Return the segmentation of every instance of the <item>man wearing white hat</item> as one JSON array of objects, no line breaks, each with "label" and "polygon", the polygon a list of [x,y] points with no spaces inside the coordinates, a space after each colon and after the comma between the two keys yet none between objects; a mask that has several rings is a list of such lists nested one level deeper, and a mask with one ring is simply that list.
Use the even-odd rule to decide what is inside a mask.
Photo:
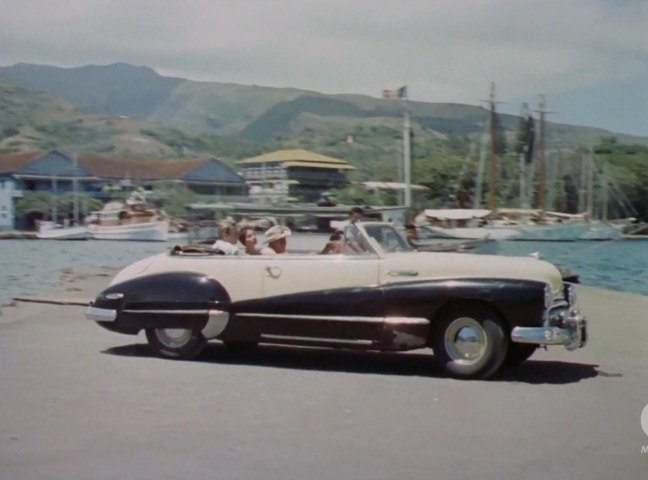
[{"label": "man wearing white hat", "polygon": [[265,233],[265,243],[267,244],[261,251],[261,255],[269,255],[282,254],[286,252],[287,239],[291,234],[291,230],[287,227],[279,225],[275,225],[267,230]]}]

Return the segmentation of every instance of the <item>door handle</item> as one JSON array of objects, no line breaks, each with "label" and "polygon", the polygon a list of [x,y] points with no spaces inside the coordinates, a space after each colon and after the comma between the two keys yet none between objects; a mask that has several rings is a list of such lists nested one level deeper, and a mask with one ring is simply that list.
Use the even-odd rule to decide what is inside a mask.
[{"label": "door handle", "polygon": [[266,266],[265,271],[266,269],[266,277],[270,277],[275,279],[280,277],[281,273],[282,272],[280,267],[276,266]]},{"label": "door handle", "polygon": [[419,275],[419,271],[408,270],[404,270],[402,271],[389,271],[386,273],[390,276],[397,277],[414,277]]}]

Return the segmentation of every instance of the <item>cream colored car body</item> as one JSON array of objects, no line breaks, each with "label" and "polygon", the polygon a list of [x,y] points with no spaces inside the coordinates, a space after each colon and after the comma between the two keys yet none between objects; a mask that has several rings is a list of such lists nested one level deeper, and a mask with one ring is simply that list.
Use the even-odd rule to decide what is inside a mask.
[{"label": "cream colored car body", "polygon": [[[272,256],[254,255],[225,256],[221,255],[180,255],[160,254],[135,263],[122,270],[110,284],[116,284],[139,276],[172,271],[188,271],[202,273],[216,279],[225,287],[232,301],[238,301],[301,292],[338,288],[358,287],[416,280],[480,278],[534,280],[548,284],[555,297],[562,295],[563,285],[561,274],[553,264],[530,257],[510,257],[440,252],[420,252],[410,249],[405,241],[390,224],[374,222],[348,226],[346,238],[354,237],[363,244],[362,252],[328,255],[293,253]],[[381,243],[372,233],[391,238],[393,244]]]}]

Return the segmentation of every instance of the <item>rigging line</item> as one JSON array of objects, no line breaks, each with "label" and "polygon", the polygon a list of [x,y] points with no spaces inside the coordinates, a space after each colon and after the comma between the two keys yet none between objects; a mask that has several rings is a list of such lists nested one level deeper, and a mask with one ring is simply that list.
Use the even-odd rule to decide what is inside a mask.
[{"label": "rigging line", "polygon": [[609,178],[615,190],[622,199],[616,198],[617,202],[622,201],[624,209],[624,214],[629,211],[632,215],[637,216],[638,213],[632,204],[623,190],[621,189],[616,180],[612,175]]}]

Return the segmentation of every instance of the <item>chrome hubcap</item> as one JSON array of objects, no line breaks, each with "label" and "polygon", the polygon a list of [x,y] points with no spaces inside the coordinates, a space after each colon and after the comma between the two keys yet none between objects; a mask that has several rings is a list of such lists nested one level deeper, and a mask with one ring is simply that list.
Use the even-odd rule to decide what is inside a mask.
[{"label": "chrome hubcap", "polygon": [[463,317],[455,320],[449,325],[446,331],[444,341],[446,351],[452,360],[459,363],[468,364],[476,363],[482,358],[486,350],[487,344],[487,340],[485,332],[479,322],[471,318]]},{"label": "chrome hubcap", "polygon": [[156,335],[159,341],[165,346],[171,348],[179,348],[185,345],[190,339],[192,334],[191,330],[187,329],[156,329]]}]

